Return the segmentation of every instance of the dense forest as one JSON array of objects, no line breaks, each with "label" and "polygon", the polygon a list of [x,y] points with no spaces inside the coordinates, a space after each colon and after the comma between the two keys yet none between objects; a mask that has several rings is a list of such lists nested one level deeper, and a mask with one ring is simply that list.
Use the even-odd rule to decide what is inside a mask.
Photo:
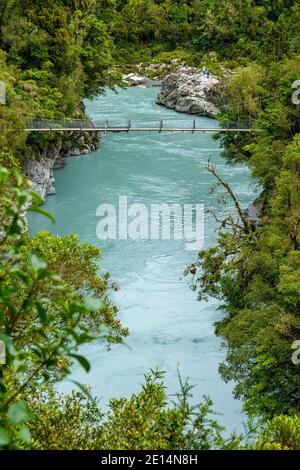
[{"label": "dense forest", "polygon": [[[7,363],[0,368],[0,448],[13,449],[241,449],[300,449],[300,392],[299,367],[292,362],[292,343],[300,338],[300,107],[292,98],[292,84],[300,78],[300,6],[297,0],[156,0],[0,0],[0,79],[6,85],[6,105],[0,105],[0,221],[0,340],[6,345]],[[193,274],[192,285],[201,300],[213,296],[222,301],[225,317],[216,324],[216,334],[223,338],[227,351],[226,361],[219,367],[224,381],[235,380],[235,396],[241,398],[248,416],[259,421],[247,437],[233,436],[225,440],[212,412],[212,403],[208,400],[197,406],[189,405],[190,385],[179,380],[179,391],[176,403],[169,403],[163,383],[163,373],[151,370],[140,393],[128,399],[111,400],[109,412],[103,414],[89,390],[78,383],[79,390],[68,396],[60,396],[55,387],[58,380],[66,379],[75,360],[87,371],[91,367],[86,358],[78,354],[78,346],[98,338],[105,342],[122,342],[128,333],[119,322],[117,307],[109,300],[109,291],[115,287],[107,273],[100,275],[98,270],[101,253],[87,243],[80,243],[76,236],[59,237],[46,232],[30,237],[26,230],[25,207],[51,218],[42,208],[40,198],[32,192],[22,173],[23,164],[35,140],[52,139],[54,135],[27,137],[25,126],[29,117],[81,117],[84,112],[81,105],[82,99],[94,97],[106,87],[117,87],[124,70],[139,63],[168,63],[173,59],[198,67],[207,66],[217,75],[227,68],[234,71],[226,80],[226,106],[219,115],[220,122],[249,117],[262,132],[247,135],[233,134],[220,137],[228,165],[245,161],[263,189],[258,201],[261,207],[260,225],[254,226],[238,212],[221,220],[217,244],[202,252],[187,272]],[[217,172],[210,163],[207,171]]]}]

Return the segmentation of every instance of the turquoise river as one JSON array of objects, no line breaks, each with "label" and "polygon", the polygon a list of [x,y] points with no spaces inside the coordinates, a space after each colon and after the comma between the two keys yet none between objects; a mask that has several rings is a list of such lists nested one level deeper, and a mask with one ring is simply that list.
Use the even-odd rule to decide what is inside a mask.
[{"label": "turquoise river", "polygon": [[[96,342],[82,349],[93,366],[88,375],[78,367],[74,367],[73,378],[92,386],[93,391],[104,407],[110,397],[128,396],[139,389],[144,373],[157,366],[166,372],[166,382],[170,396],[178,390],[177,364],[183,377],[188,377],[194,386],[193,401],[200,402],[203,394],[211,395],[215,410],[221,414],[217,419],[230,430],[241,430],[245,418],[241,411],[241,403],[232,397],[233,384],[225,384],[218,374],[218,364],[226,357],[219,338],[215,337],[213,323],[223,316],[217,301],[198,302],[182,272],[195,258],[198,252],[185,250],[185,241],[171,240],[102,241],[97,238],[96,227],[99,220],[95,210],[101,203],[110,203],[118,207],[119,195],[128,196],[128,203],[143,203],[148,207],[152,203],[204,204],[206,209],[222,210],[215,194],[209,193],[214,180],[204,167],[210,155],[219,173],[232,185],[244,208],[253,200],[257,192],[246,167],[241,165],[228,166],[222,158],[219,143],[208,133],[128,133],[108,134],[103,136],[100,150],[84,156],[68,158],[65,167],[55,172],[57,194],[48,198],[44,207],[56,216],[56,225],[36,215],[30,215],[31,232],[48,229],[61,235],[77,233],[82,241],[87,241],[100,247],[104,253],[101,268],[110,272],[112,279],[119,284],[120,290],[112,295],[118,306],[122,323],[131,330],[126,342],[129,347],[122,345],[112,346],[110,351],[102,344]],[[112,124],[123,124],[132,118],[132,124],[158,123],[162,117],[166,124],[176,123],[185,126],[192,126],[192,117],[168,110],[154,104],[157,88],[133,88],[117,93],[109,92],[86,104],[89,115],[100,125],[107,117]],[[205,246],[212,244],[216,236],[216,222],[208,213],[205,217]],[[197,126],[218,127],[217,121],[197,117]],[[69,389],[67,383],[62,389]]]}]

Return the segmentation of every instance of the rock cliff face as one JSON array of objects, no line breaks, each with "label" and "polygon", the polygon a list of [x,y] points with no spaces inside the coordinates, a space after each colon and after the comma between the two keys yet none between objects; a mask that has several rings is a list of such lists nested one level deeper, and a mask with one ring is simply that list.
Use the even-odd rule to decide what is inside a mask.
[{"label": "rock cliff face", "polygon": [[32,181],[33,185],[33,190],[36,192],[45,200],[46,196],[55,194],[55,189],[54,185],[55,179],[53,175],[53,169],[59,168],[64,165],[64,159],[67,157],[83,155],[95,150],[100,147],[101,135],[97,132],[70,132],[61,136],[56,137],[48,143],[33,143],[30,148],[30,153],[25,162],[23,172],[28,179]]},{"label": "rock cliff face", "polygon": [[222,81],[214,75],[204,75],[197,69],[193,67],[177,67],[175,71],[167,76],[162,83],[161,90],[156,99],[157,104],[162,105],[180,112],[210,117],[214,117],[219,113],[219,108],[223,102],[222,89],[223,91]]}]

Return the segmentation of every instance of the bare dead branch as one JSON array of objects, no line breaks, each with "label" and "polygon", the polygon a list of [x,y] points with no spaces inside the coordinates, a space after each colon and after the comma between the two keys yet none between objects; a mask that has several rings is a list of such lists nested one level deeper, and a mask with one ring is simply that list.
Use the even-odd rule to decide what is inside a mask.
[{"label": "bare dead branch", "polygon": [[226,189],[227,193],[231,198],[233,201],[238,214],[243,224],[243,229],[246,234],[251,234],[252,230],[250,225],[245,216],[242,210],[239,202],[236,196],[227,182],[222,179],[220,175],[216,172],[215,166],[210,163],[210,157],[208,163],[207,167],[208,171],[213,174],[213,175],[219,182],[224,189]]}]

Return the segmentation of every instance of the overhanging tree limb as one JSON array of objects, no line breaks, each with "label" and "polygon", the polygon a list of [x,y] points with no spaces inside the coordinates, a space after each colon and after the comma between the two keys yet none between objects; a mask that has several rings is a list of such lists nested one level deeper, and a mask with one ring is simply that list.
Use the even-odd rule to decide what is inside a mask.
[{"label": "overhanging tree limb", "polygon": [[216,172],[215,166],[210,162],[210,157],[208,163],[207,168],[208,170],[218,181],[226,190],[233,201],[238,214],[242,222],[243,226],[243,230],[245,233],[250,235],[252,233],[252,229],[251,226],[245,216],[243,212],[239,202],[236,196],[231,188],[227,182],[222,179],[220,175]]}]

